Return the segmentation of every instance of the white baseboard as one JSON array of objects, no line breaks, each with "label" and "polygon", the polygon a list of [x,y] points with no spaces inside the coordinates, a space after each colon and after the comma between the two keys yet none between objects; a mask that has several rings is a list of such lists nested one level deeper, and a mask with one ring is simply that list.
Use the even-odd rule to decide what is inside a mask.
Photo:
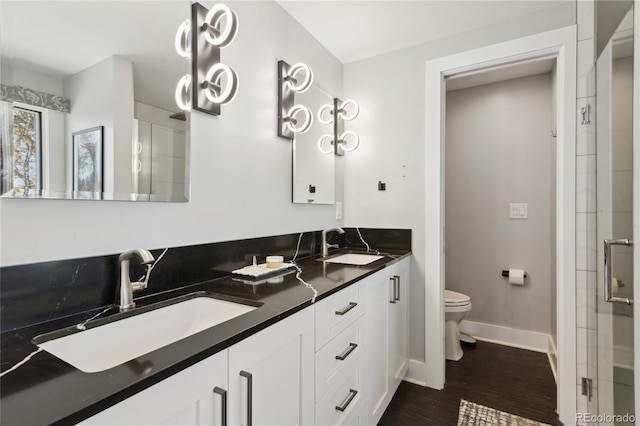
[{"label": "white baseboard", "polygon": [[403,380],[408,382],[422,386],[426,386],[425,379],[427,375],[427,367],[425,362],[410,359],[409,362],[409,367],[407,372]]},{"label": "white baseboard", "polygon": [[539,352],[548,353],[550,336],[544,333],[518,329],[490,324],[468,321],[463,320],[460,324],[460,331],[470,335],[479,340]]}]

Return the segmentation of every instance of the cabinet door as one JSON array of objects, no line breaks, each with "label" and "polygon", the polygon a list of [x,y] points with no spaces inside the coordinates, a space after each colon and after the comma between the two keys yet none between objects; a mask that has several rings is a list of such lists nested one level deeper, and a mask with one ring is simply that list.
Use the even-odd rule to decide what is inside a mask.
[{"label": "cabinet door", "polygon": [[216,425],[222,425],[223,405],[223,399],[219,392],[220,389],[227,389],[227,350],[214,355],[142,391],[80,423],[84,425]]},{"label": "cabinet door", "polygon": [[392,298],[392,283],[385,273],[378,273],[368,278],[365,284],[367,301],[365,318],[367,323],[366,329],[367,341],[366,353],[367,367],[367,392],[369,423],[377,425],[391,397],[389,386],[389,315]]},{"label": "cabinet door", "polygon": [[230,390],[229,425],[309,425],[314,423],[314,312],[312,308],[303,310],[244,340],[229,348],[229,384]]},{"label": "cabinet door", "polygon": [[409,286],[409,263],[407,258],[396,265],[391,276],[392,283],[395,287],[395,294],[396,304],[390,304],[389,334],[390,344],[390,369],[391,391],[395,392],[407,371],[408,367],[408,316]]}]

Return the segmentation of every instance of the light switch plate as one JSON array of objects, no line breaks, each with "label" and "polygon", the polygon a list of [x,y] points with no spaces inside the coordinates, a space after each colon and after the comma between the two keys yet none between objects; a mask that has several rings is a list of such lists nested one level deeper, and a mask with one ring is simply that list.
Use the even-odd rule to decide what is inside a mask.
[{"label": "light switch plate", "polygon": [[336,202],[335,206],[336,214],[336,220],[341,220],[343,217],[343,203],[341,202]]},{"label": "light switch plate", "polygon": [[509,208],[509,214],[510,219],[528,219],[528,203],[510,203]]}]

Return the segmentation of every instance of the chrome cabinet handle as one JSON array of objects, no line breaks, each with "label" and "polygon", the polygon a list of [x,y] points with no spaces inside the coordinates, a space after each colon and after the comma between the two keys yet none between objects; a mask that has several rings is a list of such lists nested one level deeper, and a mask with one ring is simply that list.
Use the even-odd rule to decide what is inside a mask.
[{"label": "chrome cabinet handle", "polygon": [[396,279],[395,277],[391,277],[389,278],[392,283],[392,293],[393,293],[389,302],[393,304],[395,304],[398,299],[397,298]]},{"label": "chrome cabinet handle", "polygon": [[213,392],[220,395],[221,397],[221,426],[227,426],[228,422],[227,407],[227,391],[221,388],[217,387],[213,388]]},{"label": "chrome cabinet handle", "polygon": [[610,240],[604,239],[604,298],[606,302],[617,303],[624,303],[629,305],[633,304],[633,299],[612,296],[612,262],[611,255],[612,257],[611,247],[614,245],[633,246],[633,241],[628,239],[620,239]]},{"label": "chrome cabinet handle", "polygon": [[338,315],[344,315],[352,309],[356,307],[358,304],[355,302],[350,302],[348,306],[343,309],[339,311],[335,311],[335,314]]},{"label": "chrome cabinet handle", "polygon": [[341,360],[341,361],[346,359],[358,346],[358,345],[354,343],[350,343],[348,348],[340,355],[336,355],[334,359]]},{"label": "chrome cabinet handle", "polygon": [[252,426],[252,374],[243,370],[239,374],[243,377],[247,378],[247,426]]},{"label": "chrome cabinet handle", "polygon": [[349,405],[358,393],[358,391],[353,389],[350,389],[349,395],[347,397],[342,403],[341,405],[335,407],[336,410],[341,411],[345,411]]},{"label": "chrome cabinet handle", "polygon": [[398,301],[400,300],[400,276],[395,275],[393,278],[394,278],[395,284],[397,289],[396,292],[396,296],[395,300]]}]

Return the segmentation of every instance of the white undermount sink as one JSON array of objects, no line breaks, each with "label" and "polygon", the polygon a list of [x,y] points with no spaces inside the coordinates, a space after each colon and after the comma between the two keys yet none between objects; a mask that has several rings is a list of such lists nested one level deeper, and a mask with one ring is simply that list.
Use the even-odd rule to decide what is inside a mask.
[{"label": "white undermount sink", "polygon": [[320,259],[325,262],[333,263],[353,265],[362,266],[366,265],[383,258],[384,256],[380,255],[376,255],[356,253],[346,253],[338,256],[326,259]]},{"label": "white undermount sink", "polygon": [[126,362],[226,321],[256,309],[256,307],[203,296],[199,296],[129,317],[38,344],[38,346],[82,371],[89,373],[105,370]]}]

